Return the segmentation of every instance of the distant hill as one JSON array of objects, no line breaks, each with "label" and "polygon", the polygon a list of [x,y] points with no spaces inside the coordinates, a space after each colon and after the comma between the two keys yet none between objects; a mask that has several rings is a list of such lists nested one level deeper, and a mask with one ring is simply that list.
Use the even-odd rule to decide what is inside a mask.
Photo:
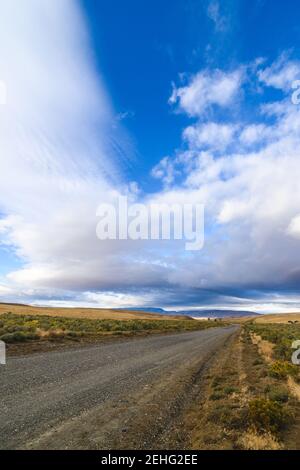
[{"label": "distant hill", "polygon": [[217,310],[205,309],[207,310],[185,311],[181,311],[180,314],[183,314],[191,316],[195,318],[215,318],[242,317],[246,317],[259,315],[258,313],[249,311],[226,310]]},{"label": "distant hill", "polygon": [[259,315],[258,313],[249,311],[243,311],[219,309],[192,310],[181,310],[167,311],[161,308],[145,308],[139,307],[137,308],[126,308],[127,311],[147,312],[158,313],[162,315],[172,315],[170,316],[178,315],[183,316],[181,315],[186,315],[191,317],[204,318],[215,318],[238,317],[246,317]]},{"label": "distant hill", "polygon": [[290,313],[268,314],[262,315],[254,321],[257,323],[296,323],[300,324],[300,313],[298,312],[293,312],[291,313]]},{"label": "distant hill", "polygon": [[70,318],[108,319],[129,320],[170,320],[187,319],[187,316],[177,313],[176,316],[171,314],[166,315],[160,312],[149,312],[148,309],[134,310],[127,309],[81,308],[53,307],[48,307],[28,305],[12,303],[0,303],[0,314],[9,313],[24,315],[41,315],[56,316]]},{"label": "distant hill", "polygon": [[[130,308],[118,308],[118,310],[123,310],[135,312],[143,312],[156,313],[166,314],[170,313],[161,308],[142,307],[132,307]],[[175,314],[177,312],[172,312],[172,314]],[[181,314],[180,312],[179,314]]]},{"label": "distant hill", "polygon": [[13,313],[25,314],[63,315],[69,317],[104,318],[133,319],[135,318],[146,319],[162,319],[167,316],[170,319],[181,319],[189,317],[200,318],[235,318],[256,316],[260,315],[254,312],[218,309],[192,310],[181,310],[167,311],[162,308],[150,307],[139,307],[112,309],[90,308],[70,308],[33,306],[22,304],[0,302],[0,314],[9,311]]}]

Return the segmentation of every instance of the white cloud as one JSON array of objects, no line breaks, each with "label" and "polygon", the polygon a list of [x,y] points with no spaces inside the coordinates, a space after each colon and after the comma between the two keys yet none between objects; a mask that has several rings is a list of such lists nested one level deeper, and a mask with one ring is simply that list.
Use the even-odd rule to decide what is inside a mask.
[{"label": "white cloud", "polygon": [[154,178],[159,179],[163,182],[164,185],[168,186],[173,183],[174,183],[175,178],[178,173],[175,168],[173,164],[173,163],[169,157],[165,157],[152,169],[151,173]]},{"label": "white cloud", "polygon": [[121,190],[119,162],[113,150],[115,138],[121,146],[120,136],[112,130],[115,117],[105,90],[91,57],[87,33],[81,11],[77,3],[66,0],[17,0],[1,4],[0,55],[0,71],[9,91],[6,106],[0,108],[0,183],[1,243],[13,250],[23,263],[22,267],[10,272],[6,280],[13,292],[27,295],[29,287],[44,295],[45,288],[50,292],[56,289],[63,295],[64,291],[70,289],[74,291],[101,285],[117,273],[116,279],[121,276],[116,261],[109,259],[115,253],[126,249],[100,244],[96,237],[96,209],[99,203],[116,195],[115,182]]},{"label": "white cloud", "polygon": [[220,124],[212,122],[204,124],[200,124],[189,126],[184,130],[183,135],[184,140],[188,143],[191,148],[199,148],[208,147],[212,149],[224,150],[232,143],[235,133],[237,130],[237,126],[230,124]]},{"label": "white cloud", "polygon": [[87,292],[83,295],[89,303],[93,303],[107,308],[122,308],[139,307],[147,302],[147,295],[143,295],[133,294],[118,292],[105,292],[103,293]]},{"label": "white cloud", "polygon": [[[261,289],[264,285],[268,288],[291,289],[300,277],[300,257],[299,242],[300,226],[299,217],[300,191],[298,182],[300,177],[300,114],[299,107],[290,105],[289,99],[263,107],[257,122],[249,124],[232,122],[228,120],[226,129],[241,129],[240,135],[233,133],[234,149],[225,149],[221,156],[213,154],[215,149],[224,138],[218,128],[213,126],[211,122],[205,124],[201,123],[187,127],[183,134],[189,145],[189,150],[177,151],[173,161],[169,159],[169,165],[173,164],[173,171],[179,171],[185,179],[180,187],[175,186],[160,196],[162,201],[200,202],[205,204],[207,234],[203,251],[195,255],[192,275],[188,263],[183,258],[177,257],[178,267],[170,273],[169,279],[172,283],[201,289],[206,288],[223,290],[230,289]],[[273,120],[272,125],[266,119],[265,123],[260,122],[266,115]],[[202,150],[201,144],[209,146],[206,152]],[[186,111],[189,116],[194,115],[187,106]],[[217,132],[208,133],[207,129],[212,129]],[[227,140],[231,142],[229,131]]]},{"label": "white cloud", "polygon": [[259,80],[268,86],[286,91],[291,91],[293,81],[300,78],[300,62],[295,60],[290,60],[287,53],[282,53],[278,60],[274,62],[271,66],[266,68],[258,70],[258,76]]},{"label": "white cloud", "polygon": [[43,207],[47,212],[47,205],[60,207],[60,198],[69,197],[74,189],[85,186],[87,178],[94,179],[99,178],[104,181],[105,174],[116,174],[116,168],[109,153],[105,135],[109,133],[109,126],[112,119],[112,111],[102,84],[97,80],[93,64],[89,58],[89,50],[85,29],[76,2],[42,0],[21,0],[2,3],[1,10],[2,25],[0,32],[0,71],[9,91],[9,97],[5,106],[0,110],[0,135],[1,149],[0,170],[0,207],[3,212],[15,211],[19,212],[39,210],[43,199]]},{"label": "white cloud", "polygon": [[190,79],[187,85],[179,88],[174,87],[173,92],[169,100],[170,104],[174,104],[178,103],[178,109],[192,117],[197,117],[202,116],[207,109],[212,106],[226,107],[232,104],[237,97],[243,80],[243,69],[238,69],[231,72],[224,72],[220,70],[211,71],[207,70],[201,71]]},{"label": "white cloud", "polygon": [[134,112],[129,110],[130,111],[127,111],[119,112],[116,117],[117,122],[118,121],[122,121],[129,118],[133,118],[135,115],[135,113]]},{"label": "white cloud", "polygon": [[10,288],[6,286],[0,285],[0,296],[8,296],[12,294],[13,294],[13,290]]},{"label": "white cloud", "polygon": [[242,131],[240,135],[240,140],[242,144],[246,145],[250,145],[263,142],[264,141],[269,137],[273,135],[274,133],[274,129],[273,131],[267,126],[263,124],[253,124],[245,127]]},{"label": "white cloud", "polygon": [[287,229],[287,233],[292,236],[298,238],[300,238],[300,214],[299,214],[295,216],[294,216],[290,222]]},{"label": "white cloud", "polygon": [[215,28],[216,32],[223,32],[227,30],[228,26],[228,22],[226,16],[221,14],[220,7],[220,3],[216,0],[211,0],[208,5],[207,10],[207,14],[209,18],[213,21]]},{"label": "white cloud", "polygon": [[225,200],[225,201],[222,206],[217,218],[218,222],[223,223],[227,223],[235,219],[242,218],[240,217],[244,217],[249,214],[248,213],[249,202],[247,201],[241,201],[234,199],[230,200],[229,198],[229,200]]}]

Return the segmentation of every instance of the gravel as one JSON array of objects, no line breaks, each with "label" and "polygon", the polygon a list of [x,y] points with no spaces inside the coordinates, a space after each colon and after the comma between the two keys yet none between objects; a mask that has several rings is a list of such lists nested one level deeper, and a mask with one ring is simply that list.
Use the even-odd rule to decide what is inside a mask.
[{"label": "gravel", "polygon": [[[220,350],[225,341],[236,331],[237,327],[232,326],[185,333],[154,336],[126,340],[63,351],[55,351],[27,356],[8,358],[6,366],[0,366],[0,448],[5,449],[28,448],[109,448],[113,441],[116,447],[121,439],[119,435],[127,436],[129,416],[142,414],[150,393],[159,395],[167,386],[172,390],[191,366],[198,368],[206,360]],[[131,441],[128,445],[136,445],[137,439],[129,433]],[[159,416],[160,421],[166,419],[163,412]],[[113,414],[118,409],[117,417]],[[173,395],[170,391],[170,402]],[[139,434],[139,428],[134,433]]]}]

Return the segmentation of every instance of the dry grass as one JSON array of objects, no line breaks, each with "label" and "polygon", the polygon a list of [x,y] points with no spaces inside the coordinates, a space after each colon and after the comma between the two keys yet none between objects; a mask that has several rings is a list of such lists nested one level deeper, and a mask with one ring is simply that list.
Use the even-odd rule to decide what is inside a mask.
[{"label": "dry grass", "polygon": [[234,317],[226,317],[226,321],[231,323],[234,324],[241,324],[241,325],[250,321],[252,321],[256,319],[257,317],[258,316],[254,314],[253,316]]},{"label": "dry grass", "polygon": [[260,336],[255,333],[250,334],[253,344],[257,345],[259,352],[264,358],[266,362],[271,363],[273,359],[273,356],[274,344],[268,341],[264,340]]},{"label": "dry grass", "polygon": [[[235,339],[223,349],[222,356],[215,359],[215,363],[210,367],[203,386],[200,392],[200,399],[195,401],[195,406],[187,417],[190,426],[191,448],[212,450],[227,449],[254,450],[276,450],[292,448],[299,449],[299,441],[300,437],[298,424],[299,410],[298,402],[290,395],[288,385],[284,380],[275,378],[269,374],[270,365],[261,356],[262,351],[257,347],[261,340],[257,336],[253,343],[249,326],[245,325],[239,339]],[[287,329],[296,327],[292,325],[283,327]],[[268,344],[268,358],[271,352]]]},{"label": "dry grass", "polygon": [[51,316],[69,318],[79,318],[99,320],[174,320],[187,319],[188,317],[183,315],[175,316],[163,315],[146,312],[135,312],[131,311],[114,309],[70,308],[39,307],[29,306],[30,305],[4,304],[0,303],[0,315],[9,312],[15,314],[24,315]]},{"label": "dry grass", "polygon": [[295,380],[290,376],[289,375],[287,383],[291,394],[296,398],[299,400],[300,400],[300,386],[297,382],[296,384]]},{"label": "dry grass", "polygon": [[254,430],[250,430],[246,432],[239,438],[238,443],[239,447],[246,450],[278,450],[282,449],[282,445],[278,441],[271,433],[259,434]]},{"label": "dry grass", "polygon": [[258,317],[255,318],[255,323],[286,323],[298,321],[300,324],[300,313],[288,313],[284,314],[278,314],[262,315]]},{"label": "dry grass", "polygon": [[256,323],[279,323],[300,322],[300,315],[299,311],[294,313],[273,314],[257,315],[249,316],[236,318],[236,317],[229,318],[226,320],[231,322],[230,323],[244,324],[250,321],[254,321]]}]

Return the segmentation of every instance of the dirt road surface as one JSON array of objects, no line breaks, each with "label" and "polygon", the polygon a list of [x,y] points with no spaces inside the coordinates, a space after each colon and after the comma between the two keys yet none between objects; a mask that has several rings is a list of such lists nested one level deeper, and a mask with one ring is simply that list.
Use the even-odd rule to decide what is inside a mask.
[{"label": "dirt road surface", "polygon": [[76,349],[8,358],[7,364],[0,367],[0,449],[173,449],[188,446],[188,437],[181,425],[181,418],[201,386],[201,376],[207,368],[211,359],[221,352],[227,340],[237,331],[238,327],[231,326],[188,333],[154,336],[143,338],[117,341],[109,344],[101,344]]}]

